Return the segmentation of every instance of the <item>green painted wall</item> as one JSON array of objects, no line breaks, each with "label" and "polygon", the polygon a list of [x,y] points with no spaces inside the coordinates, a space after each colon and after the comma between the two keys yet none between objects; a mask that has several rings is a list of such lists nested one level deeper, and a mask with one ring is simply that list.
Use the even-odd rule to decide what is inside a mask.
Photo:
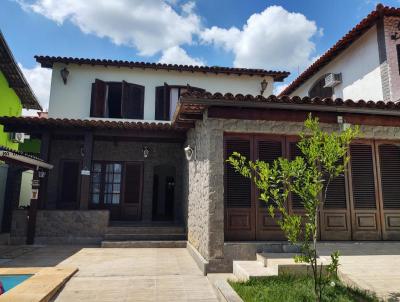
[{"label": "green painted wall", "polygon": [[[12,88],[10,88],[6,79],[0,70],[0,116],[21,116],[22,112],[22,105],[18,97]],[[18,144],[14,143],[9,140],[9,135],[3,132],[3,127],[4,126],[0,125],[0,145],[17,150],[18,148]]]}]

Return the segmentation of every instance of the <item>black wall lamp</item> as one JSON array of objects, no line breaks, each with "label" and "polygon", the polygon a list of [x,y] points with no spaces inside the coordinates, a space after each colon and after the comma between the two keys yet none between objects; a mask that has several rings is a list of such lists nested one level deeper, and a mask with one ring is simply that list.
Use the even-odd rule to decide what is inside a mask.
[{"label": "black wall lamp", "polygon": [[65,66],[63,69],[62,68],[60,72],[64,85],[68,84],[67,83],[67,80],[70,72],[69,71]]},{"label": "black wall lamp", "polygon": [[264,79],[263,80],[260,84],[261,86],[260,95],[264,95],[263,94],[268,86],[268,82]]}]

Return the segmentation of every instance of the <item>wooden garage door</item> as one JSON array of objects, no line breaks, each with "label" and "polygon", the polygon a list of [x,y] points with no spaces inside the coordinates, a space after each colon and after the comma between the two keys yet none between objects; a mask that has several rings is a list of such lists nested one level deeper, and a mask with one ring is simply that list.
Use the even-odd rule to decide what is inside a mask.
[{"label": "wooden garage door", "polygon": [[350,177],[350,192],[352,215],[352,240],[377,240],[381,239],[381,227],[379,211],[380,207],[377,183],[374,144],[372,141],[360,141],[353,143],[350,147],[350,165],[349,169]]},{"label": "wooden garage door", "polygon": [[400,144],[396,144],[392,142],[376,142],[376,152],[378,155],[378,163],[380,183],[380,200],[382,200],[382,206],[380,216],[382,224],[382,235],[384,240],[400,240]]}]

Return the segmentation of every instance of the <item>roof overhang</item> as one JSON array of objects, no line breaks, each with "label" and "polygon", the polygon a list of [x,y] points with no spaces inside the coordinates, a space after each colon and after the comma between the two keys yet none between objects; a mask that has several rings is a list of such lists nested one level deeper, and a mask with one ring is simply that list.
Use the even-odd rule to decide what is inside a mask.
[{"label": "roof overhang", "polygon": [[[337,114],[343,115],[347,114],[379,117],[392,117],[386,121],[395,119],[400,121],[400,104],[389,102],[386,103],[381,101],[377,102],[361,100],[357,101],[337,99],[326,99],[316,98],[312,99],[307,97],[302,98],[298,97],[289,98],[285,96],[280,98],[275,96],[270,96],[267,98],[260,96],[255,97],[250,95],[245,96],[241,95],[223,94],[200,93],[194,92],[195,93],[184,94],[179,101],[172,122],[183,127],[189,125],[193,127],[196,120],[203,120],[203,114],[206,109],[218,108],[220,111],[225,110],[233,113],[235,108],[245,120],[254,118],[254,112],[258,112],[257,116],[260,116],[261,111],[278,112],[313,112]],[[249,109],[247,112],[244,109]],[[231,118],[236,118],[232,115]]]},{"label": "roof overhang", "polygon": [[4,150],[0,150],[0,160],[4,161],[4,162],[26,167],[30,168],[51,170],[53,167],[53,165],[47,163],[39,159],[29,155],[16,151],[9,149],[2,149]]}]

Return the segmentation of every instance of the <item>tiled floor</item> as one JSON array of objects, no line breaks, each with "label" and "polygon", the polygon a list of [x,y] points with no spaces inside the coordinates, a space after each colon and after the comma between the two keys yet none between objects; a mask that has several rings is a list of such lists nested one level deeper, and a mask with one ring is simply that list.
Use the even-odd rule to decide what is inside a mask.
[{"label": "tiled floor", "polygon": [[195,301],[204,302],[218,301],[209,281],[201,272],[185,248],[167,248],[153,249],[149,248],[137,249],[112,249],[67,247],[50,247],[39,247],[14,258],[0,266],[47,266],[51,263],[61,267],[78,267],[79,271],[70,280],[54,301],[61,302],[68,301],[93,301],[97,302],[108,301],[118,302],[139,301]]},{"label": "tiled floor", "polygon": [[319,244],[320,255],[329,255],[331,251],[339,250],[341,255],[340,260],[340,270],[344,275],[348,279],[360,288],[372,290],[380,297],[390,301],[400,301],[400,242],[334,242],[330,243],[323,243]]}]

